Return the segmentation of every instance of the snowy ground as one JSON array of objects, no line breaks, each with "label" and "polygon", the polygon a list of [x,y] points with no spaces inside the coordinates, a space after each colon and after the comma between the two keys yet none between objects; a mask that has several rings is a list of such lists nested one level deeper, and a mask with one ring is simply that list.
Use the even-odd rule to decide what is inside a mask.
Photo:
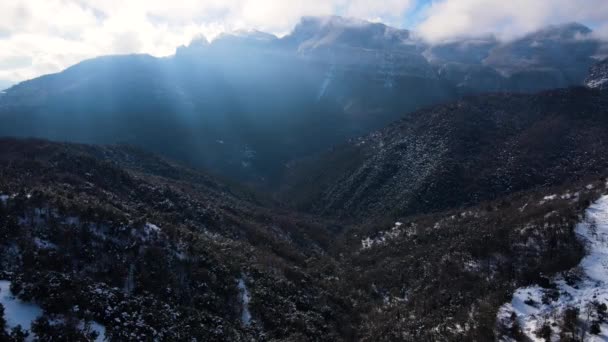
[{"label": "snowy ground", "polygon": [[[507,323],[514,312],[517,316],[517,320],[525,335],[534,341],[545,341],[534,334],[543,324],[548,323],[552,331],[552,340],[559,340],[560,327],[564,311],[569,308],[579,308],[578,320],[581,326],[588,328],[592,321],[597,318],[597,310],[587,309],[593,307],[591,303],[608,304],[608,196],[603,196],[586,210],[585,219],[576,226],[576,235],[585,243],[587,253],[577,268],[580,276],[579,280],[571,281],[569,285],[562,274],[552,278],[559,296],[555,298],[548,298],[551,290],[536,286],[532,286],[518,289],[514,294],[511,302],[504,305],[499,309],[498,320]],[[584,341],[608,341],[608,324],[600,324],[601,331],[599,335],[592,335],[587,331],[584,336]]]},{"label": "snowy ground", "polygon": [[[43,314],[43,310],[38,305],[21,301],[12,294],[10,290],[11,281],[0,280],[0,302],[5,308],[4,316],[6,320],[7,330],[9,330],[19,325],[25,330],[30,330],[32,322]],[[91,329],[98,333],[97,342],[105,341],[105,327],[93,320],[90,325]],[[28,341],[33,340],[33,336],[30,334]],[[80,325],[84,326],[83,321]]]},{"label": "snowy ground", "polygon": [[381,245],[385,244],[390,241],[395,239],[400,236],[403,232],[401,228],[402,224],[401,222],[396,222],[392,229],[387,231],[380,232],[378,236],[372,239],[373,238],[368,237],[360,241],[362,245],[361,249],[367,249],[371,248],[376,245]]},{"label": "snowy ground", "polygon": [[244,279],[240,278],[237,285],[238,289],[239,289],[242,308],[241,311],[241,320],[244,326],[249,326],[251,322],[251,314],[249,310],[250,295]]},{"label": "snowy ground", "polygon": [[31,324],[35,319],[42,315],[42,309],[37,305],[24,302],[13,296],[10,290],[10,281],[0,280],[0,303],[5,307],[5,317],[7,324],[7,328],[10,329],[20,324],[23,329],[30,330]]},{"label": "snowy ground", "polygon": [[105,326],[102,325],[94,321],[93,320],[90,324],[90,326],[91,330],[96,331],[98,335],[96,339],[96,342],[101,342],[106,341],[105,334],[106,331]]},{"label": "snowy ground", "polygon": [[593,88],[599,88],[606,84],[608,84],[608,78],[602,78],[594,80],[588,82],[587,85],[588,87]]}]

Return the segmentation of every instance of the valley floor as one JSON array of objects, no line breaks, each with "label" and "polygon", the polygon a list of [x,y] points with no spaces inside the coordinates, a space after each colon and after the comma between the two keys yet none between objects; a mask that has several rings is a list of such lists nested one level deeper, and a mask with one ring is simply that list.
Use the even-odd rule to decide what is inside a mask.
[{"label": "valley floor", "polygon": [[588,208],[583,219],[576,227],[576,234],[586,247],[587,254],[575,268],[554,277],[546,284],[519,288],[514,294],[511,302],[502,306],[498,313],[498,320],[510,329],[513,334],[520,334],[534,341],[559,340],[608,341],[608,328],[606,304],[608,303],[608,196],[603,196]]}]

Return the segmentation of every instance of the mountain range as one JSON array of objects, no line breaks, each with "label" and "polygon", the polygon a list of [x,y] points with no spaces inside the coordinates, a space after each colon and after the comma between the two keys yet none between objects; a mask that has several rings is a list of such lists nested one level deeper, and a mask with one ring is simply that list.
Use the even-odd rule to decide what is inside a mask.
[{"label": "mountain range", "polygon": [[306,17],[291,32],[282,38],[256,31],[241,31],[223,34],[210,43],[203,39],[196,39],[189,45],[178,48],[174,56],[157,58],[146,55],[110,56],[87,60],[58,73],[23,82],[5,91],[0,97],[0,134],[19,136],[31,136],[91,143],[127,143],[166,155],[231,179],[264,186],[276,186],[286,171],[285,165],[293,160],[315,154],[335,145],[382,127],[410,112],[431,105],[454,100],[464,95],[489,92],[531,92],[582,84],[602,43],[594,38],[587,27],[575,23],[549,27],[505,44],[492,37],[451,41],[431,45],[418,38],[415,33],[380,24],[339,17]]},{"label": "mountain range", "polygon": [[506,43],[490,37],[460,39],[430,45],[409,31],[342,17],[305,18],[284,38],[252,30],[227,33],[210,42],[199,38],[165,59],[142,55],[98,57],[56,73],[21,83],[0,94],[0,136],[0,165],[0,340],[85,341],[596,341],[608,332],[608,259],[604,240],[608,225],[608,82],[608,60],[598,60],[601,45],[588,28],[574,23],[549,27]]}]

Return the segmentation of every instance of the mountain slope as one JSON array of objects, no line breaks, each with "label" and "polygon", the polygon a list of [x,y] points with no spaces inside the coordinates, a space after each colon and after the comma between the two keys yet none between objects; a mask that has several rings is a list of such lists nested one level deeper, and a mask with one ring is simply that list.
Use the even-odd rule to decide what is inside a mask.
[{"label": "mountain slope", "polygon": [[586,254],[577,267],[562,273],[549,280],[548,284],[538,285],[517,289],[511,302],[506,304],[499,310],[498,318],[504,332],[513,331],[534,341],[558,336],[562,339],[575,339],[581,336],[581,340],[592,341],[603,341],[608,327],[606,323],[606,305],[608,293],[606,262],[608,258],[604,238],[607,233],[606,219],[608,215],[607,196],[602,196],[585,211],[584,219],[575,228],[577,237],[586,248]]},{"label": "mountain slope", "polygon": [[503,74],[509,76],[510,82],[509,89],[523,91],[537,91],[545,89],[566,87],[572,85],[580,85],[588,70],[595,62],[592,57],[599,47],[598,41],[588,38],[591,30],[585,26],[577,23],[569,23],[556,26],[551,26],[532,33],[514,41],[497,47],[490,52],[488,57],[484,59],[483,64],[489,66]]},{"label": "mountain slope", "polygon": [[[353,283],[363,287],[361,297],[368,298],[360,335],[361,341],[471,341],[518,340],[521,332],[497,321],[497,314],[502,306],[518,288],[538,284],[550,290],[554,285],[550,277],[561,272],[568,277],[568,270],[578,264],[585,254],[585,247],[576,237],[575,230],[587,207],[600,195],[606,193],[605,179],[587,180],[558,187],[535,189],[463,209],[425,215],[399,217],[397,222],[375,220],[373,224],[353,234],[350,238],[351,253],[348,267]],[[585,329],[585,322],[572,322],[575,326]]]},{"label": "mountain slope", "polygon": [[602,90],[608,89],[608,59],[602,61],[595,64],[591,69],[588,77],[586,78],[585,83],[588,87],[592,88],[596,88]]},{"label": "mountain slope", "polygon": [[414,33],[380,24],[338,17],[303,18],[290,35],[280,38],[259,32],[237,32],[223,34],[212,42],[200,39],[177,49],[175,56],[160,58],[142,55],[102,57],[80,63],[62,72],[21,83],[0,94],[0,135],[29,136],[89,143],[129,143],[236,180],[262,185],[277,185],[289,161],[317,153],[337,144],[380,128],[414,110],[455,99],[466,94],[494,91],[531,91],[581,84],[599,42],[590,38],[588,28],[574,24],[552,27],[504,45],[493,38],[450,42],[432,46],[418,39]]},{"label": "mountain slope", "polygon": [[348,305],[323,284],[327,274],[320,265],[333,265],[326,249],[332,240],[326,227],[332,225],[312,218],[257,205],[246,192],[223,185],[207,176],[130,148],[122,147],[99,147],[52,143],[46,141],[0,139],[0,278],[11,282],[11,291],[23,301],[37,303],[45,313],[31,328],[42,339],[71,331],[75,339],[82,340],[80,321],[94,321],[105,327],[105,334],[110,340],[141,339],[180,340],[186,336],[203,340],[298,339],[302,336],[317,336],[319,340],[336,340],[348,335],[342,330],[349,313]]},{"label": "mountain slope", "polygon": [[[192,339],[216,341],[294,341],[493,340],[496,313],[510,292],[577,264],[584,252],[573,234],[577,218],[591,202],[606,191],[605,179],[591,178],[557,187],[542,187],[466,208],[425,215],[401,217],[396,225],[384,218],[354,226],[254,204],[249,195],[199,173],[132,148],[117,146],[89,146],[52,143],[47,141],[2,139],[0,145],[0,278],[4,302],[30,306],[30,315],[39,317],[32,323],[30,333],[41,339],[69,335],[71,340],[91,340],[92,333],[101,332],[110,340],[173,340]],[[0,316],[0,329],[5,317],[12,328],[16,305],[10,304]],[[20,330],[12,329],[14,339]]]},{"label": "mountain slope", "polygon": [[[305,19],[284,39],[253,30],[224,34],[212,43],[200,40],[178,50],[175,56],[160,59],[141,55],[104,57],[81,63],[61,73],[25,82],[0,95],[0,133],[94,142],[126,142],[145,147],[145,151],[129,145],[88,145],[0,137],[0,305],[0,340],[23,340],[17,321],[36,339],[90,341],[100,333],[109,340],[300,341],[467,341],[514,340],[543,333],[528,329],[534,319],[506,312],[512,294],[517,305],[526,287],[535,289],[529,307],[560,305],[558,288],[575,295],[565,283],[593,287],[570,268],[589,262],[584,253],[595,251],[576,236],[599,206],[591,204],[608,192],[608,95],[603,89],[606,62],[595,65],[584,86],[533,93],[497,93],[474,96],[412,112],[408,111],[470,93],[508,90],[522,92],[581,83],[595,46],[588,29],[576,23],[548,28],[506,44],[491,37],[427,46],[409,32],[380,24],[335,17]],[[258,183],[279,182],[284,166],[290,174],[277,200],[181,164],[209,167],[224,177]],[[287,163],[378,127],[398,116],[403,118],[394,124],[308,159]],[[580,332],[591,330],[583,316],[571,314],[565,328]],[[592,315],[605,330],[606,310],[598,303]],[[179,163],[146,151],[152,150],[179,159]],[[308,213],[288,209],[288,203]],[[572,300],[573,309],[585,309]]]},{"label": "mountain slope", "polygon": [[369,217],[426,212],[470,204],[538,186],[555,185],[604,171],[608,165],[604,151],[608,148],[604,137],[608,132],[608,97],[599,91],[585,88],[571,88],[530,95],[500,94],[471,97],[452,103],[419,111],[386,128],[332,150],[319,158],[292,165],[292,177],[285,190],[286,196],[312,212],[330,215]]}]

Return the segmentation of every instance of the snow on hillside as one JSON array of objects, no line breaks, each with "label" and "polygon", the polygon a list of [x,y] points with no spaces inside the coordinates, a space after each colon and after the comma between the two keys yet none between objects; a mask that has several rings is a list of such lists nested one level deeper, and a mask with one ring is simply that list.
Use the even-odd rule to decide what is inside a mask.
[{"label": "snow on hillside", "polygon": [[395,224],[391,230],[380,232],[378,236],[374,238],[368,237],[362,240],[361,239],[362,249],[367,249],[371,248],[375,245],[381,245],[400,236],[403,232],[401,228],[402,224],[401,222],[395,222]]},{"label": "snow on hillside", "polygon": [[604,89],[608,88],[608,59],[598,63],[592,67],[588,76],[584,83],[590,88]]},{"label": "snow on hillside", "polygon": [[[44,313],[41,307],[32,303],[24,302],[13,295],[10,289],[11,282],[6,280],[0,280],[0,302],[4,307],[4,317],[6,321],[6,327],[9,331],[13,328],[19,325],[25,330],[31,331],[31,324]],[[106,330],[104,326],[94,321],[90,321],[90,326],[91,330],[97,332],[97,336],[96,341],[99,342],[105,341],[105,332]],[[79,327],[84,329],[84,322],[81,321]],[[29,334],[28,341],[33,339],[33,335]]]},{"label": "snow on hillside", "polygon": [[11,281],[0,280],[0,303],[4,306],[5,312],[4,312],[7,328],[11,329],[19,325],[26,330],[30,330],[32,322],[37,318],[42,315],[42,309],[37,305],[24,302],[14,296],[10,290]]},{"label": "snow on hillside", "polygon": [[590,81],[587,84],[588,87],[593,88],[599,88],[608,83],[608,78],[600,78],[602,79],[598,79]]},{"label": "snow on hillside", "polygon": [[320,101],[326,93],[327,89],[333,80],[335,76],[335,65],[332,64],[326,75],[326,76],[322,83],[317,97],[317,101]]},{"label": "snow on hillside", "polygon": [[[576,268],[554,277],[548,286],[543,287],[536,285],[518,289],[514,294],[511,302],[503,305],[498,312],[498,321],[510,329],[516,323],[525,335],[533,341],[546,341],[541,336],[551,335],[551,340],[559,340],[561,335],[575,337],[584,341],[608,341],[608,330],[606,304],[608,304],[608,196],[603,196],[586,210],[585,217],[576,227],[576,234],[586,247],[586,255]],[[577,322],[574,326],[568,322]],[[567,328],[577,326],[573,329]]]},{"label": "snow on hillside", "polygon": [[[105,335],[106,331],[105,326],[102,325],[94,321],[90,321],[90,328],[91,330],[96,332],[97,334],[96,342],[101,342],[106,341],[106,339]],[[84,326],[83,324],[81,328]]]},{"label": "snow on hillside", "polygon": [[244,278],[239,278],[237,286],[239,290],[242,308],[241,311],[241,321],[245,326],[249,326],[251,323],[251,314],[249,310],[250,295],[247,286],[246,286]]}]

